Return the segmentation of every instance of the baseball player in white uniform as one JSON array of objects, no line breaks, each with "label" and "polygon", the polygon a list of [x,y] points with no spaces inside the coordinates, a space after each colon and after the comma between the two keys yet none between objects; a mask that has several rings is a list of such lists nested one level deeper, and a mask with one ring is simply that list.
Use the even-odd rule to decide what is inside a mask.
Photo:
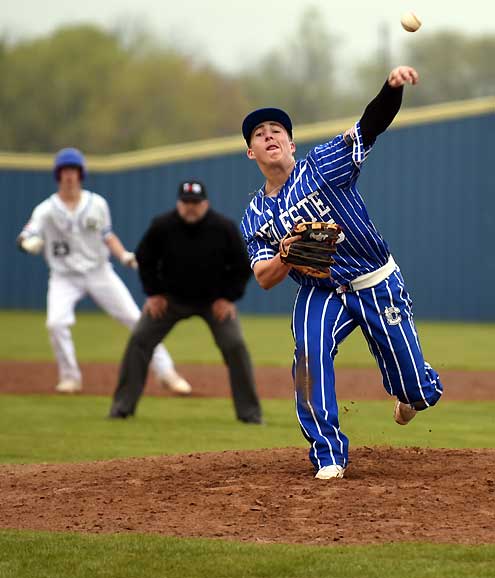
[{"label": "baseball player in white uniform", "polygon": [[[84,157],[78,149],[64,148],[56,154],[54,166],[54,176],[58,183],[58,190],[35,208],[31,217],[18,238],[18,246],[27,253],[36,254],[43,252],[50,271],[47,300],[47,326],[58,366],[59,380],[55,390],[62,393],[73,393],[82,390],[82,376],[77,362],[70,328],[75,322],[75,305],[87,294],[108,314],[130,328],[134,327],[140,317],[140,311],[126,286],[114,271],[109,259],[110,253],[126,266],[137,268],[137,262],[133,253],[126,250],[118,237],[112,230],[111,217],[108,205],[103,197],[82,188],[82,182],[86,175],[86,165]],[[176,371],[168,351],[161,344],[156,347],[152,360],[152,368],[159,381],[177,394],[188,395],[192,387]]]}]

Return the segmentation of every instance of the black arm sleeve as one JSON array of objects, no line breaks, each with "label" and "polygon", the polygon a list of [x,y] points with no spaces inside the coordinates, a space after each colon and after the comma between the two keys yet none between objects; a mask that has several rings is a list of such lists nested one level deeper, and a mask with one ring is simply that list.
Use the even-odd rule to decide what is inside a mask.
[{"label": "black arm sleeve", "polygon": [[360,121],[361,131],[364,146],[369,146],[374,142],[378,135],[384,132],[392,122],[399,110],[401,105],[403,92],[403,87],[395,88],[391,87],[387,80],[378,95],[369,103],[364,112]]},{"label": "black arm sleeve", "polygon": [[154,222],[146,232],[139,244],[136,250],[136,257],[139,267],[139,274],[145,294],[149,296],[160,294],[162,290],[159,272],[159,266],[160,256],[158,252],[159,244],[157,240],[159,230]]},{"label": "black arm sleeve", "polygon": [[229,223],[228,232],[229,245],[230,247],[226,275],[227,279],[222,292],[222,297],[231,301],[235,301],[241,298],[244,294],[246,286],[252,274],[250,263],[245,244],[237,228],[233,223]]}]

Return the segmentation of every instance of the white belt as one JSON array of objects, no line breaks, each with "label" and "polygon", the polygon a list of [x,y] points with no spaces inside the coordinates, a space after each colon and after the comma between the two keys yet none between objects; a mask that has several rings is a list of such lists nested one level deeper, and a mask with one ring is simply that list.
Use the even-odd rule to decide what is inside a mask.
[{"label": "white belt", "polygon": [[348,285],[341,286],[337,289],[337,293],[342,293],[348,291],[354,292],[376,286],[390,276],[398,267],[392,256],[390,256],[388,262],[383,266],[369,273],[363,274],[347,284]]}]

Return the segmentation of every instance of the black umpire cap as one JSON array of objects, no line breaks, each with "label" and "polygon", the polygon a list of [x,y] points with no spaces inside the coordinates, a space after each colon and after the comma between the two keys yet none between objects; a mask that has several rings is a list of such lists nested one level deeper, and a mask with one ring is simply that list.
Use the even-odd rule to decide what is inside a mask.
[{"label": "black umpire cap", "polygon": [[178,190],[178,196],[179,200],[186,202],[199,202],[207,199],[207,195],[206,188],[202,182],[195,180],[188,180],[180,183]]},{"label": "black umpire cap", "polygon": [[250,142],[252,133],[256,127],[265,122],[275,122],[283,126],[286,130],[291,141],[293,137],[292,130],[292,122],[288,114],[283,110],[276,108],[264,108],[255,110],[246,116],[242,125],[242,132],[248,146],[250,146]]}]

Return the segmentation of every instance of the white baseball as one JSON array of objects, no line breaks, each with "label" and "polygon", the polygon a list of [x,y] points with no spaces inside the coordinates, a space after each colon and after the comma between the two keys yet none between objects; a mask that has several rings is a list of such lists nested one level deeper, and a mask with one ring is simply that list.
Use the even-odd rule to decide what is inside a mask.
[{"label": "white baseball", "polygon": [[403,14],[401,18],[401,24],[404,29],[409,32],[415,32],[421,27],[422,23],[421,21],[415,13],[410,11]]},{"label": "white baseball", "polygon": [[43,248],[44,244],[43,239],[37,236],[30,236],[22,241],[22,248],[27,252],[35,255],[40,253]]}]

